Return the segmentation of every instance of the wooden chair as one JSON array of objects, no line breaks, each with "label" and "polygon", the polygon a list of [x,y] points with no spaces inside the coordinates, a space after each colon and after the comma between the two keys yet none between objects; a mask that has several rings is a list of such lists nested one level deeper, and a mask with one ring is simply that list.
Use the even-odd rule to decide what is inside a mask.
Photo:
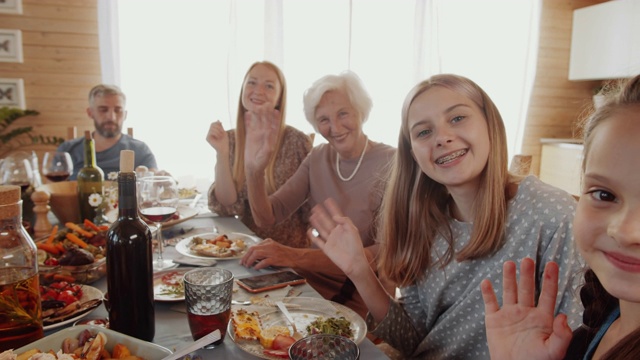
[{"label": "wooden chair", "polygon": [[[76,126],[69,126],[67,130],[67,140],[73,139],[78,137],[78,131]],[[127,129],[127,133],[130,137],[134,137],[133,134],[133,129],[132,127],[128,127]]]},{"label": "wooden chair", "polygon": [[513,157],[509,168],[509,172],[514,173],[512,174],[524,176],[529,175],[531,170],[532,156],[530,155],[522,155],[518,154]]}]

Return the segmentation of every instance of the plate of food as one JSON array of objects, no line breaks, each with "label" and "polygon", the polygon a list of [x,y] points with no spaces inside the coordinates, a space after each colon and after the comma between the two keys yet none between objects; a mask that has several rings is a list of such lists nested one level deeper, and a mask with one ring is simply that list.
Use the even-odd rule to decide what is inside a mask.
[{"label": "plate of food", "polygon": [[77,284],[62,281],[40,286],[41,301],[42,307],[43,329],[46,331],[55,329],[83,318],[88,315],[98,307],[103,302],[103,294],[99,289],[86,285]]},{"label": "plate of food", "polygon": [[[276,306],[262,307],[253,306],[240,308],[233,311],[231,321],[229,322],[227,334],[241,349],[248,353],[263,359],[280,359],[288,354],[288,348],[295,341],[291,336],[293,332],[287,320],[280,310]],[[325,299],[315,298],[296,297],[294,298],[286,298],[285,303],[296,325],[297,330],[304,336],[320,333],[334,334],[344,336],[349,338],[358,344],[362,342],[366,336],[367,328],[365,321],[357,313],[345,306]]]},{"label": "plate of food", "polygon": [[225,234],[211,233],[205,233],[186,238],[177,243],[175,247],[178,252],[183,255],[194,258],[203,259],[217,259],[221,260],[240,259],[246,252],[248,248],[258,243],[260,239],[253,236],[241,233],[229,233]]},{"label": "plate of food", "polygon": [[[78,325],[61,330],[13,351],[17,355],[19,359],[26,359],[35,354],[49,351],[67,353],[76,355],[72,358],[81,358],[77,353],[81,352],[84,346],[79,346],[75,349],[71,349],[75,345],[68,345],[75,342],[66,339],[76,339],[78,345],[88,343],[92,345],[87,347],[88,351],[83,358],[100,358],[97,354],[104,350],[108,352],[111,358],[125,358],[128,354],[139,359],[160,359],[172,353],[170,350],[161,346],[126,335],[103,327],[92,325]],[[100,338],[99,343],[94,342],[95,338]],[[104,336],[98,336],[101,332]],[[66,341],[67,345],[62,344]]]},{"label": "plate of food", "polygon": [[187,268],[171,269],[154,272],[153,278],[154,292],[154,299],[157,301],[171,302],[176,301],[185,301],[185,293],[183,281],[184,274],[195,268],[189,267]]}]

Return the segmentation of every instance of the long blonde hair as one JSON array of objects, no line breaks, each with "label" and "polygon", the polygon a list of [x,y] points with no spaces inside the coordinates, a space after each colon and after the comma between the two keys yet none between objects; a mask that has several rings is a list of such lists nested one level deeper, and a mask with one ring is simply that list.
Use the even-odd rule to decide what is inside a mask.
[{"label": "long blonde hair", "polygon": [[244,122],[244,115],[247,110],[242,104],[242,100],[244,89],[244,84],[251,70],[258,65],[264,65],[270,68],[276,73],[281,86],[281,91],[278,102],[275,107],[281,114],[281,118],[280,127],[276,143],[275,151],[273,153],[265,172],[267,190],[269,194],[275,192],[277,188],[274,171],[276,158],[282,145],[284,138],[284,132],[286,125],[285,121],[286,99],[286,82],[283,72],[273,63],[266,61],[254,62],[247,71],[243,80],[243,85],[240,93],[237,114],[235,137],[235,145],[233,171],[233,180],[238,192],[243,186],[245,181],[244,162],[244,151],[246,140],[246,130]]},{"label": "long blonde hair", "polygon": [[[436,265],[444,266],[453,260],[462,261],[489,255],[503,247],[507,207],[506,189],[509,181],[506,134],[502,118],[494,103],[484,91],[471,80],[457,75],[442,74],[433,76],[415,86],[406,97],[402,111],[402,122],[395,162],[382,204],[379,238],[382,244],[379,261],[380,271],[402,287],[413,284],[424,277],[427,270]],[[489,139],[491,146],[487,163],[481,174],[480,186],[475,200],[474,226],[469,244],[456,253],[454,249],[455,240],[449,225],[450,217],[447,211],[451,200],[446,187],[425,175],[412,155],[408,119],[409,108],[416,97],[437,85],[461,94],[473,101],[483,112],[487,122]],[[440,234],[448,242],[448,250],[435,261],[431,257],[435,239]]]}]

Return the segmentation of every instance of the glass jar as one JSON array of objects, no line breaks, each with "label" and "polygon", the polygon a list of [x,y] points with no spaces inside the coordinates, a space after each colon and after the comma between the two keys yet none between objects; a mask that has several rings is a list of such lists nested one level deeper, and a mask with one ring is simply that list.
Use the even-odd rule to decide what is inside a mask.
[{"label": "glass jar", "polygon": [[25,345],[43,337],[43,330],[37,261],[37,250],[35,244],[22,225],[22,201],[20,197],[20,186],[0,186],[0,352]]}]

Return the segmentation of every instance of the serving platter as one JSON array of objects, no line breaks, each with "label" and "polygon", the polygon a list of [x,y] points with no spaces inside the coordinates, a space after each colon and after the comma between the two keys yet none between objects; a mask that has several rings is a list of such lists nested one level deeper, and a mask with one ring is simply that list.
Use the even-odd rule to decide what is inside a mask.
[{"label": "serving platter", "polygon": [[104,333],[107,337],[106,349],[111,352],[115,344],[119,343],[123,344],[129,348],[133,355],[146,359],[161,359],[168,355],[173,354],[170,350],[164,347],[123,334],[100,326],[92,325],[77,325],[63,329],[34,342],[17,349],[13,352],[20,354],[32,349],[39,349],[42,351],[52,350],[56,352],[61,349],[63,341],[68,338],[77,338],[82,331],[88,330],[95,334],[99,332]]},{"label": "serving platter", "polygon": [[[307,326],[317,319],[321,317],[325,319],[332,317],[336,318],[343,317],[350,321],[352,330],[354,335],[352,340],[359,345],[367,335],[367,325],[363,318],[346,306],[327,300],[319,298],[301,297],[289,298],[285,299],[287,308],[291,314],[296,326],[297,330],[305,336],[309,335],[306,330]],[[245,309],[258,312],[263,329],[273,326],[283,326],[291,328],[285,317],[279,309],[275,307],[257,307],[253,306]],[[234,338],[233,323],[231,320],[228,326],[227,336],[230,336],[236,345],[246,352],[263,359],[275,360],[280,358],[264,354],[262,345],[257,341],[238,341]]]},{"label": "serving platter", "polygon": [[176,244],[175,249],[181,254],[188,257],[199,259],[208,259],[227,260],[240,259],[246,252],[248,248],[260,242],[261,239],[247,234],[239,233],[226,233],[227,237],[231,240],[242,240],[246,246],[244,250],[233,256],[224,257],[214,256],[206,256],[195,253],[190,247],[193,239],[197,237],[207,240],[210,239],[214,239],[221,235],[217,233],[208,233],[200,234],[185,238]]},{"label": "serving platter", "polygon": [[58,328],[74,322],[83,318],[87,316],[92,312],[102,303],[104,296],[102,292],[98,289],[94,287],[86,285],[82,285],[82,291],[83,295],[78,302],[83,303],[92,300],[100,300],[95,302],[92,306],[84,309],[81,309],[57,321],[53,322],[44,322],[43,330],[46,331]]}]

